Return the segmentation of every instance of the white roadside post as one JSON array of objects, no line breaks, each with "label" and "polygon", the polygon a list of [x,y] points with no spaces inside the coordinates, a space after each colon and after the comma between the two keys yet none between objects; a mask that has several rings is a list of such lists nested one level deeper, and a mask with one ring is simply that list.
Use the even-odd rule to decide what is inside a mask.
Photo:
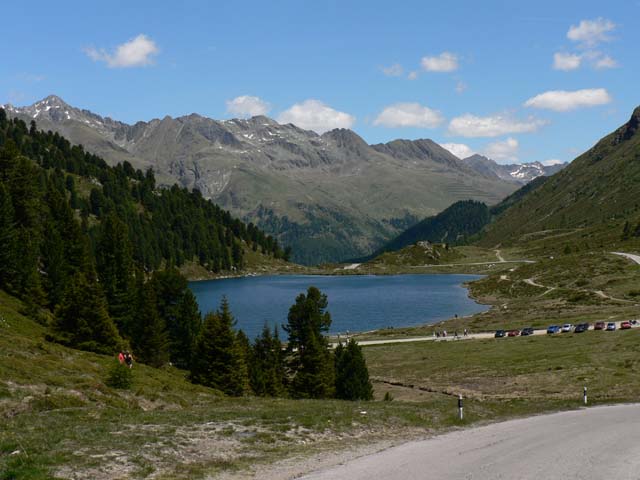
[{"label": "white roadside post", "polygon": [[459,395],[458,397],[458,401],[459,419],[462,420],[463,420],[463,399],[462,395]]},{"label": "white roadside post", "polygon": [[585,405],[587,405],[588,400],[587,399],[587,388],[588,387],[584,386],[583,391],[583,400]]}]

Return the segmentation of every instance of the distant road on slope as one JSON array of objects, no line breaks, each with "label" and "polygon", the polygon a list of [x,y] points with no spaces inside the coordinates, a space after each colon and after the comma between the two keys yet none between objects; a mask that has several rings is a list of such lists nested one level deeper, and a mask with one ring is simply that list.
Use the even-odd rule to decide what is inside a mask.
[{"label": "distant road on slope", "polygon": [[486,426],[458,431],[421,441],[412,442],[305,476],[304,480],[413,480],[448,479],[480,480],[517,479],[521,480],[564,479],[598,480],[602,479],[637,480],[640,469],[640,404],[605,406],[514,420]]},{"label": "distant road on slope", "polygon": [[613,254],[617,255],[622,256],[631,260],[638,264],[640,264],[640,255],[631,254],[622,252],[610,252]]}]

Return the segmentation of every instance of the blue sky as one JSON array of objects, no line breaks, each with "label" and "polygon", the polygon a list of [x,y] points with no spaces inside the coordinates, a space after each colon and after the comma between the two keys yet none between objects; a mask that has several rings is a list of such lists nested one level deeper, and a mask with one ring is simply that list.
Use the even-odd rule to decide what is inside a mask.
[{"label": "blue sky", "polygon": [[3,5],[3,40],[0,44],[0,103],[27,105],[53,92],[72,105],[130,123],[167,115],[178,116],[194,112],[218,119],[260,113],[318,131],[349,126],[371,144],[399,138],[431,138],[463,156],[470,151],[488,154],[500,162],[570,160],[628,119],[632,109],[640,104],[638,77],[640,73],[640,1],[560,1],[514,2],[500,1],[402,2],[350,1],[162,2],[158,1],[56,2],[34,0]]}]

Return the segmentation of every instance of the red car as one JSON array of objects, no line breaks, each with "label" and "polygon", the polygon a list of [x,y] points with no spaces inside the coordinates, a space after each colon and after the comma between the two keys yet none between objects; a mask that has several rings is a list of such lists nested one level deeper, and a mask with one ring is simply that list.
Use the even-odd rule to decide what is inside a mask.
[{"label": "red car", "polygon": [[594,326],[594,330],[604,330],[606,326],[605,323],[606,322],[598,321],[600,322],[596,322]]},{"label": "red car", "polygon": [[519,330],[509,330],[507,336],[510,337],[515,337],[521,334]]},{"label": "red car", "polygon": [[622,321],[620,325],[620,329],[631,329],[632,327],[631,323],[628,321]]}]

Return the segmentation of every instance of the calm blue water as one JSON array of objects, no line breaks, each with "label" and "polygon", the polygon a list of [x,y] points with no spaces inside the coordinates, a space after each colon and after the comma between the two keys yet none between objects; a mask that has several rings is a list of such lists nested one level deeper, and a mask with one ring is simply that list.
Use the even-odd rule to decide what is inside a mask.
[{"label": "calm blue water", "polygon": [[332,317],[331,333],[364,331],[389,327],[409,326],[434,323],[457,315],[462,316],[485,311],[489,308],[475,302],[467,296],[467,290],[460,284],[482,277],[474,275],[438,274],[434,275],[352,276],[313,276],[297,275],[252,277],[195,282],[189,284],[197,299],[203,314],[218,309],[223,294],[227,296],[233,314],[237,321],[237,328],[241,328],[251,339],[259,335],[265,322],[272,326],[286,323],[288,311],[298,294],[305,292],[309,286],[315,286],[328,296],[328,309]]}]

